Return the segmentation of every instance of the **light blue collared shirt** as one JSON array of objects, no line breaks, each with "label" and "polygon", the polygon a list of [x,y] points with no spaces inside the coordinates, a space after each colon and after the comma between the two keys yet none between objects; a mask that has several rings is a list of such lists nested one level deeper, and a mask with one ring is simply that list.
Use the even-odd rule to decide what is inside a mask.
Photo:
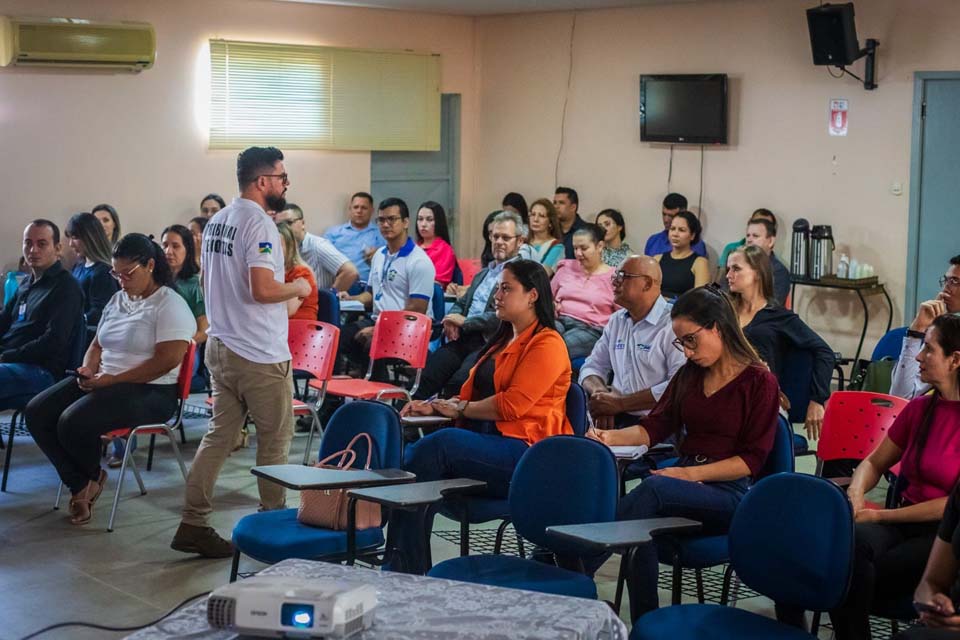
[{"label": "light blue collared shirt", "polygon": [[351,223],[347,223],[329,228],[323,236],[328,240],[357,267],[360,281],[369,282],[370,270],[370,264],[364,259],[364,250],[371,247],[380,248],[386,246],[386,242],[381,235],[375,223],[371,222],[365,229],[354,228]]}]

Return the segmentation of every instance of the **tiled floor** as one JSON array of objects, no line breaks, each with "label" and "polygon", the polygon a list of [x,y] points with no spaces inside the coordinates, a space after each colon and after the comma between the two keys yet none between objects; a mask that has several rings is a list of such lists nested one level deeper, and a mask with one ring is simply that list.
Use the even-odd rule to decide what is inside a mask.
[{"label": "tiled floor", "polygon": [[[189,596],[220,586],[228,580],[230,560],[202,560],[170,550],[169,543],[178,524],[182,498],[182,478],[167,445],[159,444],[153,471],[142,473],[149,494],[140,497],[132,476],[127,478],[114,533],[105,530],[118,472],[111,469],[109,483],[97,506],[92,523],[83,527],[70,526],[64,510],[52,510],[57,484],[55,473],[29,437],[16,437],[8,490],[0,498],[0,639],[15,639],[54,622],[81,620],[112,626],[141,624],[158,617]],[[235,521],[256,509],[256,482],[249,472],[255,457],[255,448],[237,451],[224,466],[218,487],[214,523],[222,535],[228,536]],[[125,634],[73,628],[46,633],[43,638],[84,639],[121,637]],[[601,599],[613,600],[617,565],[610,561],[597,575]],[[187,420],[186,459],[190,460],[207,423],[204,419]],[[433,538],[434,562],[457,555],[458,546],[435,534]],[[763,597],[744,599],[739,606],[772,616],[772,603]],[[290,460],[300,459],[306,438],[298,434],[294,441]],[[455,530],[456,524],[438,516],[437,530]],[[812,471],[812,457],[799,458],[799,470]],[[248,560],[241,564],[241,570],[256,570],[258,564]],[[0,415],[0,423],[8,423],[10,414]],[[661,601],[669,602],[669,594],[662,592]]]}]

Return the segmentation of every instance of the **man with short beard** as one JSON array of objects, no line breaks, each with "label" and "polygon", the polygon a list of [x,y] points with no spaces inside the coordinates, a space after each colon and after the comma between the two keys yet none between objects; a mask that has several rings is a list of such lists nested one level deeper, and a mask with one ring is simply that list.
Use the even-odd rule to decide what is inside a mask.
[{"label": "man with short beard", "polygon": [[[308,296],[312,288],[303,277],[285,284],[284,258],[278,230],[266,211],[283,211],[286,205],[284,197],[289,183],[280,149],[252,147],[239,154],[236,169],[241,196],[211,218],[204,232],[202,248],[203,289],[209,323],[206,359],[213,390],[213,411],[208,430],[199,446],[188,476],[182,521],[171,544],[172,549],[205,557],[230,557],[234,550],[231,541],[221,538],[209,524],[214,487],[222,465],[234,447],[248,413],[257,426],[257,465],[286,464],[293,432],[291,355],[287,344],[288,326],[286,300]],[[285,506],[284,488],[260,478],[258,482],[261,510],[281,509]]]}]

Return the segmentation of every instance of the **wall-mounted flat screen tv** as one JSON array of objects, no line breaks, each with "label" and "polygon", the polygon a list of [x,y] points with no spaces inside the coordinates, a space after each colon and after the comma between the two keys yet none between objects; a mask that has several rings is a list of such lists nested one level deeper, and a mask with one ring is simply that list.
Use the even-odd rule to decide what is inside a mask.
[{"label": "wall-mounted flat screen tv", "polygon": [[727,74],[687,74],[683,75],[640,75],[640,111],[641,141],[670,143],[727,144]]}]

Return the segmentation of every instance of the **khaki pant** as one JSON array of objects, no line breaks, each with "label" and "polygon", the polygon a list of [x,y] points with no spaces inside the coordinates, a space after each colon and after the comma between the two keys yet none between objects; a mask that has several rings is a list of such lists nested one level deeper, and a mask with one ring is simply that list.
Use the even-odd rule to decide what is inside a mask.
[{"label": "khaki pant", "polygon": [[[257,443],[256,465],[286,464],[293,433],[292,392],[292,369],[289,361],[275,364],[259,364],[243,358],[230,350],[216,337],[207,342],[206,364],[211,376],[213,395],[213,411],[208,430],[200,444],[192,464],[187,481],[185,503],[182,516],[183,523],[199,526],[208,526],[208,517],[212,510],[212,496],[217,479],[224,462],[235,446],[248,413],[256,425]],[[267,510],[283,508],[285,504],[285,490],[277,484],[258,478],[258,486],[261,506]]]}]

